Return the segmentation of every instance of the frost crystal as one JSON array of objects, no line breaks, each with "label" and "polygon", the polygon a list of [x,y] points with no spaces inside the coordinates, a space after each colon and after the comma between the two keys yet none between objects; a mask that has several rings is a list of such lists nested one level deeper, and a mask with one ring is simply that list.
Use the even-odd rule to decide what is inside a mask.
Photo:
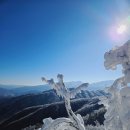
[{"label": "frost crystal", "polygon": [[84,122],[82,117],[79,114],[75,115],[71,108],[70,102],[70,98],[74,98],[77,93],[81,92],[81,90],[85,90],[88,86],[88,83],[85,83],[81,85],[72,91],[70,91],[66,88],[64,83],[63,82],[63,75],[61,74],[59,74],[57,75],[58,83],[55,83],[53,79],[49,80],[47,80],[47,79],[43,77],[42,80],[43,81],[47,83],[55,90],[56,90],[57,95],[63,97],[65,101],[65,105],[67,112],[69,116],[69,118],[59,118],[54,120],[50,118],[44,119],[43,122],[44,124],[42,128],[40,129],[43,130],[85,130]]},{"label": "frost crystal", "polygon": [[124,82],[126,83],[130,83],[130,40],[127,42],[122,46],[121,46],[109,51],[110,52],[106,52],[104,56],[105,60],[104,65],[106,69],[116,69],[116,66],[120,64],[121,64],[123,68],[124,78]]},{"label": "frost crystal", "polygon": [[105,115],[105,119],[106,119],[104,123],[105,130],[130,130],[130,87],[126,84],[130,83],[130,41],[129,41],[122,46],[105,53],[104,58],[105,58],[105,62],[104,65],[106,69],[116,69],[117,64],[121,64],[123,68],[123,72],[124,76],[116,80],[115,81],[112,86],[108,88],[108,91],[111,95],[106,98],[105,97],[101,98],[101,102],[100,103],[104,104],[106,107],[107,111]]}]

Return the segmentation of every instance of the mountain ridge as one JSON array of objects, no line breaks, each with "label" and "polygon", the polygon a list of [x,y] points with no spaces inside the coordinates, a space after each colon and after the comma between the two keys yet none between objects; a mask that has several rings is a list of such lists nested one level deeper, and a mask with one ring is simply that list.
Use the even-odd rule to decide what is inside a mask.
[{"label": "mountain ridge", "polygon": [[[0,98],[6,98],[11,97],[18,96],[26,94],[31,94],[38,93],[49,90],[52,88],[47,84],[42,84],[44,85],[30,86],[24,86],[16,87],[16,85],[14,85],[14,88],[12,85],[10,89],[8,85],[5,85],[5,88],[4,85],[0,85]],[[88,90],[92,90],[90,91],[97,90],[102,90],[106,87],[110,86],[113,82],[113,80],[109,80],[105,81],[102,81],[90,84],[88,88],[86,89]],[[80,81],[74,81],[70,82],[65,82],[65,85],[69,88],[75,88],[82,84],[82,82]]]}]

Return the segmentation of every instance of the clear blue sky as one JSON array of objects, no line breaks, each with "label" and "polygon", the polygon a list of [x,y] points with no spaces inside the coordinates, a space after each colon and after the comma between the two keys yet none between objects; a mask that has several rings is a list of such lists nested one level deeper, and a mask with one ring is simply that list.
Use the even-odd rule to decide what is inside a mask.
[{"label": "clear blue sky", "polygon": [[118,22],[125,18],[129,14],[130,2],[126,0],[1,0],[0,3],[0,83],[9,84],[20,84],[29,85],[42,84],[41,77],[44,76],[49,78],[56,77],[57,73],[62,73],[65,77],[65,81],[75,81],[80,80],[86,82],[95,82],[104,80],[115,79],[121,75],[121,70],[111,71],[105,70],[104,65],[104,53],[119,43],[120,39],[113,39],[109,34],[110,28]]}]

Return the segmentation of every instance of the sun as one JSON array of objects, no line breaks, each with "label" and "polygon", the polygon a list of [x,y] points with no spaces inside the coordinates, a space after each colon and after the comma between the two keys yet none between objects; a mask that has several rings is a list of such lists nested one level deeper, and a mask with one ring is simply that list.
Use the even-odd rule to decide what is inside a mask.
[{"label": "sun", "polygon": [[117,33],[119,34],[123,34],[125,31],[126,33],[127,27],[125,24],[123,24],[121,25],[117,28]]}]

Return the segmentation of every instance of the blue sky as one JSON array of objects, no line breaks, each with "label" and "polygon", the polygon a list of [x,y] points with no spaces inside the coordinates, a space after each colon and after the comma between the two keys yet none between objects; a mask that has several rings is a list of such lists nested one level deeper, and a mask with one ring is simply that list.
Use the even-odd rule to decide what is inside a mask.
[{"label": "blue sky", "polygon": [[115,26],[120,21],[122,22],[129,14],[130,2],[127,0],[9,0],[2,0],[0,3],[0,71],[0,83],[7,84],[18,84],[31,85],[42,84],[41,77],[44,76],[49,78],[56,77],[57,73],[62,73],[65,77],[65,81],[75,81],[80,80],[84,82],[95,82],[105,80],[114,79],[120,76],[121,72],[120,68],[116,71],[111,71],[105,70],[104,65],[104,53],[115,46],[119,44],[123,41],[127,41],[129,37],[125,37],[123,40],[119,35],[118,39],[113,39],[110,34],[111,27]]}]

